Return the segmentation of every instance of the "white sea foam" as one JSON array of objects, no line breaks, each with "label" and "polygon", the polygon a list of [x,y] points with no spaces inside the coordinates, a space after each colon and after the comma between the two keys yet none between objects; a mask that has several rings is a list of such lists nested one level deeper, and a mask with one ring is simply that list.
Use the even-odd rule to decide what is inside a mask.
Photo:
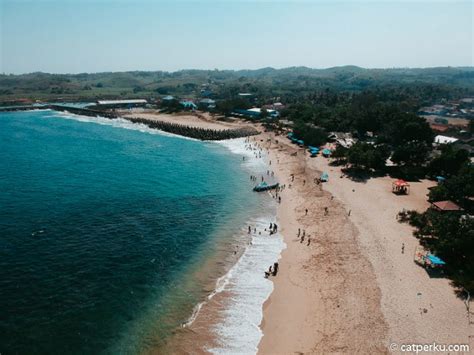
[{"label": "white sea foam", "polygon": [[[273,281],[264,278],[264,272],[280,258],[281,252],[286,246],[281,235],[277,233],[270,236],[268,230],[270,223],[275,223],[276,217],[274,202],[270,200],[268,204],[268,210],[254,220],[248,222],[252,226],[252,235],[251,244],[247,246],[241,257],[228,273],[217,281],[216,288],[209,298],[224,290],[229,291],[232,296],[228,301],[224,310],[222,320],[211,329],[217,336],[217,346],[207,350],[216,354],[255,354],[262,335],[260,326],[263,316],[263,304],[273,290]],[[232,152],[246,158],[242,162],[242,167],[255,175],[264,175],[268,169],[266,152],[262,151],[255,156],[255,150],[250,150],[244,138],[217,142]],[[193,315],[192,322],[196,317],[203,304],[199,304]],[[257,229],[255,234],[253,228]]]},{"label": "white sea foam", "polygon": [[[275,223],[275,210],[274,206],[268,209],[266,214],[248,222],[258,230],[252,234],[251,244],[247,246],[242,255],[234,266],[223,276],[217,280],[215,290],[209,294],[206,301],[196,305],[192,315],[184,326],[192,324],[197,317],[205,302],[224,290],[229,291],[232,296],[223,312],[223,319],[211,329],[218,337],[216,347],[207,350],[216,354],[227,354],[231,353],[248,354],[255,354],[262,335],[260,327],[263,316],[263,304],[273,290],[273,284],[271,280],[264,278],[264,272],[280,258],[281,251],[286,247],[281,235],[277,233],[270,236],[268,232],[264,231],[271,223]],[[249,144],[245,142],[245,137],[228,140],[214,142],[225,147],[233,153],[245,158],[242,162],[242,167],[252,174],[265,176],[268,167],[266,152],[253,149],[249,149]],[[185,139],[195,139],[183,137],[150,128],[144,124],[134,123],[124,119],[110,119],[102,117],[92,117],[76,115],[66,112],[56,112],[52,117],[60,116],[63,118],[111,126],[119,128],[135,130],[146,133],[178,137]]]},{"label": "white sea foam", "polygon": [[121,118],[110,119],[105,117],[98,116],[94,117],[73,114],[68,112],[63,112],[55,111],[52,115],[46,117],[59,117],[76,121],[88,123],[92,123],[111,126],[113,127],[132,130],[139,131],[145,133],[179,138],[184,139],[197,141],[197,139],[177,135],[163,131],[153,128],[151,128],[144,124],[140,123],[135,123],[125,119]]},{"label": "white sea foam", "polygon": [[[267,232],[263,232],[264,228],[268,228],[270,221],[274,221],[274,216],[267,216],[256,220],[257,233],[253,235],[252,242],[247,248],[239,260],[229,273],[226,288],[232,295],[223,313],[223,320],[214,327],[213,331],[218,335],[217,340],[218,345],[211,349],[206,349],[215,354],[227,354],[231,353],[248,354],[255,354],[262,335],[260,326],[263,316],[263,304],[273,290],[273,284],[271,280],[264,278],[264,272],[279,259],[281,251],[286,247],[279,233],[269,236]],[[261,235],[257,234],[260,229]]]}]

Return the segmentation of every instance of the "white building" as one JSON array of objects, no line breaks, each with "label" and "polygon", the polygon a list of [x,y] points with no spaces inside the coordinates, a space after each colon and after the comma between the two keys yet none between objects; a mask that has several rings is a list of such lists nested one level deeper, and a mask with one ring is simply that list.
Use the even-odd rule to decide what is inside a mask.
[{"label": "white building", "polygon": [[451,137],[441,135],[437,135],[434,140],[435,143],[438,144],[446,144],[453,143],[457,141],[458,141],[458,139]]}]

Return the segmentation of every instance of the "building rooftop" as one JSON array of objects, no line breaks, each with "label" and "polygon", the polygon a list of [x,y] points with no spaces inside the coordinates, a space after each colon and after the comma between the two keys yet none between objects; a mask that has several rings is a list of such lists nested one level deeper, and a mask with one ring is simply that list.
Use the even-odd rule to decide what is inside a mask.
[{"label": "building rooftop", "polygon": [[451,201],[447,200],[448,201],[440,201],[434,202],[433,201],[432,206],[438,210],[443,211],[460,211],[463,209],[455,203]]},{"label": "building rooftop", "polygon": [[440,144],[446,144],[453,143],[459,140],[456,138],[441,135],[437,135],[434,140],[435,143]]},{"label": "building rooftop", "polygon": [[102,105],[110,105],[129,104],[146,104],[147,102],[147,100],[143,99],[130,99],[128,100],[99,100],[98,99],[97,104]]}]

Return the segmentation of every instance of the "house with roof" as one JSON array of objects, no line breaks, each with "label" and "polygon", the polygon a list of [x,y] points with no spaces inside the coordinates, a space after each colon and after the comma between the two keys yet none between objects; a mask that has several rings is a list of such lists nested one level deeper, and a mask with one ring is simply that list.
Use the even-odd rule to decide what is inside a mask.
[{"label": "house with roof", "polygon": [[199,106],[209,109],[212,109],[216,107],[216,101],[212,99],[208,98],[204,98],[204,99],[199,100],[198,105],[199,103]]},{"label": "house with roof", "polygon": [[180,100],[180,105],[184,107],[185,109],[189,109],[194,110],[198,108],[196,104],[193,101],[189,100],[182,100],[181,102]]},{"label": "house with roof", "polygon": [[434,210],[441,212],[452,212],[463,211],[463,209],[455,203],[451,201],[447,200],[445,201],[441,201],[433,202],[430,207]]},{"label": "house with roof", "polygon": [[454,143],[459,140],[457,138],[441,135],[437,135],[436,137],[435,135],[434,143],[437,144],[447,144]]}]

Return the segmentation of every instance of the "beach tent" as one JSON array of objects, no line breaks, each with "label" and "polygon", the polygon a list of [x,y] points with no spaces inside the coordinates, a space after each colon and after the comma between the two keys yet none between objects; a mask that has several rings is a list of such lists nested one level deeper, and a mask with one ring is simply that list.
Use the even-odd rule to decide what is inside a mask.
[{"label": "beach tent", "polygon": [[446,263],[441,259],[435,255],[432,254],[421,246],[418,246],[415,251],[415,254],[414,261],[421,266],[428,268],[434,269],[443,267]]},{"label": "beach tent", "polygon": [[428,254],[427,257],[427,259],[431,265],[436,266],[441,266],[446,264],[445,262],[438,257],[434,255],[430,254]]},{"label": "beach tent", "polygon": [[398,179],[392,183],[392,192],[396,194],[408,194],[408,190],[410,186],[410,184],[404,180],[400,179]]},{"label": "beach tent", "polygon": [[322,152],[323,156],[328,157],[331,155],[331,150],[327,148],[323,149]]},{"label": "beach tent", "polygon": [[325,172],[323,172],[320,177],[320,181],[323,182],[327,182],[329,179],[329,177],[327,173]]}]

